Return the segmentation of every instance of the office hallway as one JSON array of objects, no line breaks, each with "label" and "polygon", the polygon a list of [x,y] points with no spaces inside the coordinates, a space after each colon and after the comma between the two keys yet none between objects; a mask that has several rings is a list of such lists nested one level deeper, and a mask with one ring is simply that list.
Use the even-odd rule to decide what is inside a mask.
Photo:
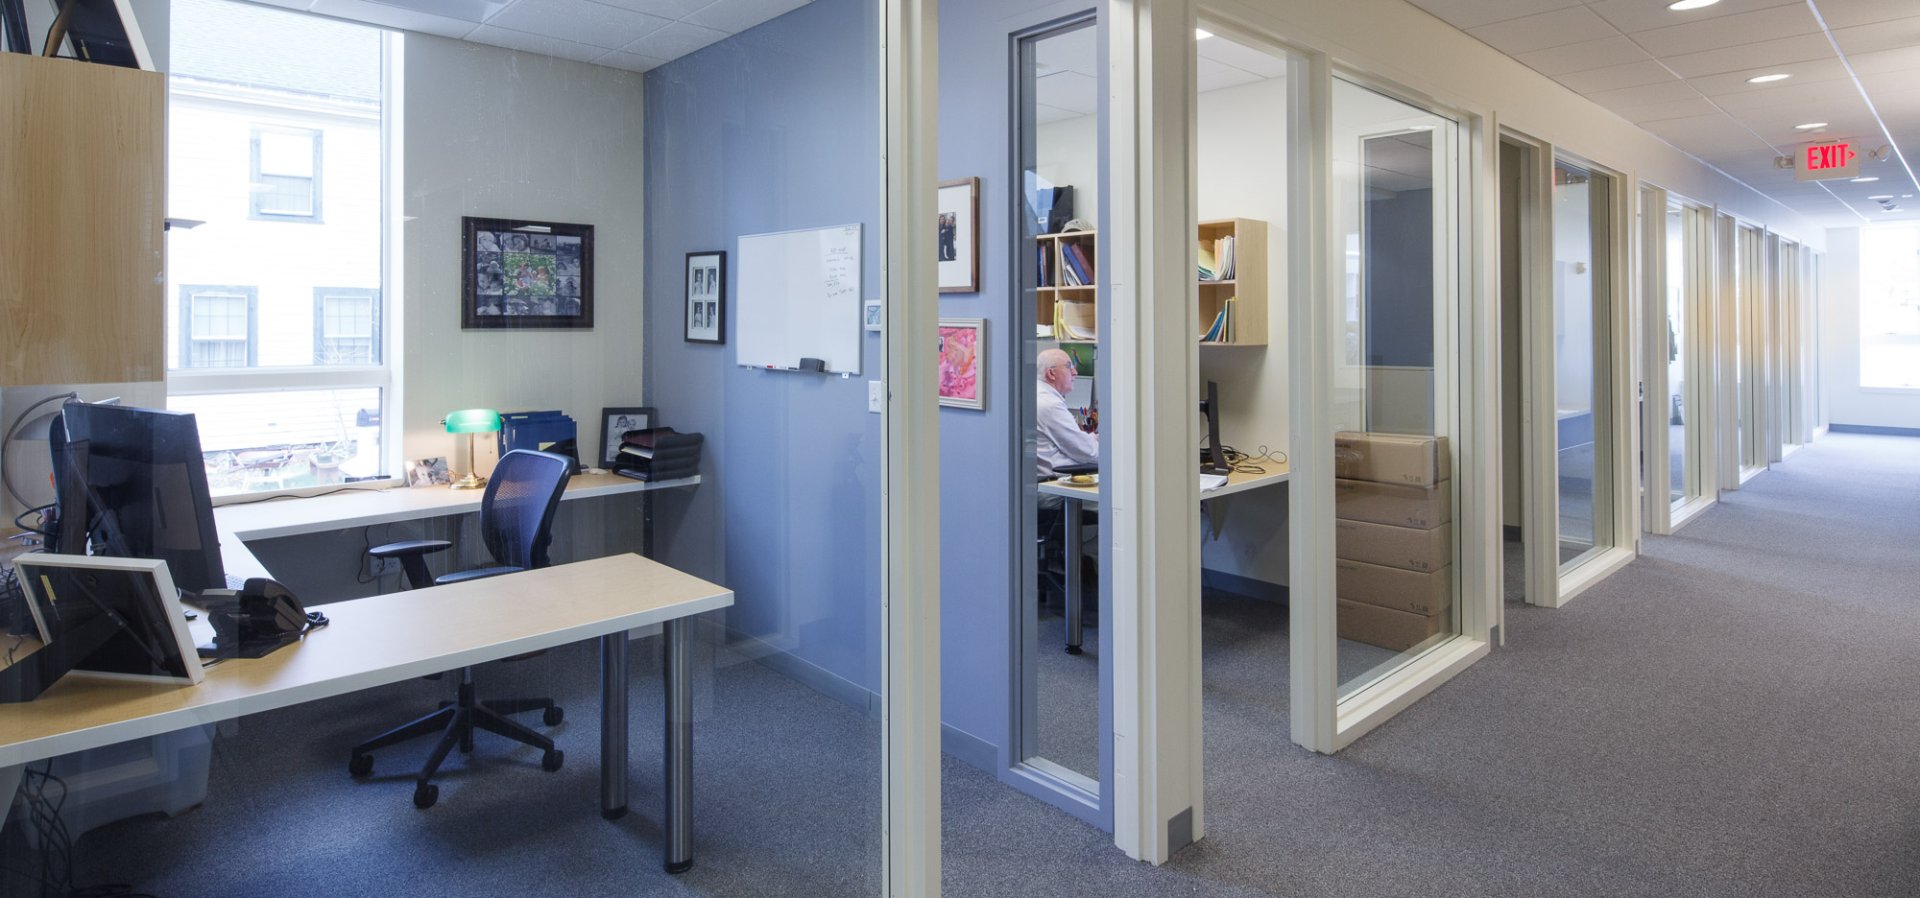
[{"label": "office hallway", "polygon": [[[1445,896],[1769,898],[1905,896],[1920,893],[1920,700],[1914,665],[1920,632],[1920,440],[1836,433],[1793,455],[1671,538],[1648,537],[1643,558],[1558,611],[1508,606],[1508,645],[1336,757],[1313,756],[1287,739],[1285,610],[1254,602],[1208,602],[1205,694],[1208,837],[1157,869],[1126,859],[1102,834],[950,757],[944,765],[946,896]],[[217,746],[208,803],[177,819],[138,818],[88,833],[78,844],[77,882],[128,881],[156,895],[766,895],[835,897],[878,894],[878,729],[866,716],[750,662],[723,665],[711,686],[753,713],[705,720],[697,735],[697,867],[683,878],[658,872],[657,668],[636,659],[635,815],[610,826],[591,813],[596,752],[590,651],[556,653],[575,706],[564,727],[568,766],[552,775],[487,754],[482,775],[455,772],[441,805],[424,813],[410,807],[399,754],[372,783],[345,776],[343,746],[401,709],[437,695],[438,684],[418,682],[248,718]]]}]

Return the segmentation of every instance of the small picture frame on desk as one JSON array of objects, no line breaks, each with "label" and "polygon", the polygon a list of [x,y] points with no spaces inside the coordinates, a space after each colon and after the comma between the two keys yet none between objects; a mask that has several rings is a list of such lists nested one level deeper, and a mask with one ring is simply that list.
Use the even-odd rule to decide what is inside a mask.
[{"label": "small picture frame on desk", "polygon": [[686,281],[684,342],[724,344],[726,313],[726,253],[722,251],[692,252],[686,255],[685,272]]},{"label": "small picture frame on desk", "polygon": [[599,467],[611,470],[618,460],[623,435],[630,431],[647,429],[658,426],[656,409],[650,407],[602,408],[603,423]]}]

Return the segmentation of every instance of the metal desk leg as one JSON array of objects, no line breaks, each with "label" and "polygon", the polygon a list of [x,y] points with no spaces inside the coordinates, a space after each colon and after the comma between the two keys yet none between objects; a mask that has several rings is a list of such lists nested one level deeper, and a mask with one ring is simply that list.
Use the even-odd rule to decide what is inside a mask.
[{"label": "metal desk leg", "polygon": [[629,739],[629,654],[628,635],[625,631],[600,637],[602,685],[601,758],[601,801],[603,818],[611,820],[624,816],[628,810]]},{"label": "metal desk leg", "polygon": [[664,623],[665,739],[665,870],[673,874],[683,873],[692,867],[691,831],[693,714],[690,668],[690,619],[678,618]]},{"label": "metal desk leg", "polygon": [[1081,655],[1083,636],[1081,522],[1081,500],[1063,496],[1065,555],[1065,609],[1067,633],[1065,650],[1068,654]]},{"label": "metal desk leg", "polygon": [[14,765],[0,768],[0,797],[4,797],[4,802],[0,802],[0,828],[4,828],[5,820],[10,816],[11,810],[22,775],[25,769],[25,765]]}]

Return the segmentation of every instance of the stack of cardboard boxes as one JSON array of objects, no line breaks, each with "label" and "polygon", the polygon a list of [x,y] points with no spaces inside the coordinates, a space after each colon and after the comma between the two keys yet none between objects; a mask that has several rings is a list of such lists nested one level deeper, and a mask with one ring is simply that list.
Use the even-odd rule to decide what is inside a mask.
[{"label": "stack of cardboard boxes", "polygon": [[1337,630],[1339,637],[1399,651],[1449,629],[1452,592],[1451,462],[1445,437],[1375,433],[1342,432],[1335,434]]}]

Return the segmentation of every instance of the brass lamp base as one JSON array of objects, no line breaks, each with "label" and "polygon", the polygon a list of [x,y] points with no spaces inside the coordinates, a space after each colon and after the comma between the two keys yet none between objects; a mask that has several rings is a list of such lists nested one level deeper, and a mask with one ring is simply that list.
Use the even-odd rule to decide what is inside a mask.
[{"label": "brass lamp base", "polygon": [[450,483],[448,488],[458,490],[483,488],[488,480],[470,472],[464,476]]}]

